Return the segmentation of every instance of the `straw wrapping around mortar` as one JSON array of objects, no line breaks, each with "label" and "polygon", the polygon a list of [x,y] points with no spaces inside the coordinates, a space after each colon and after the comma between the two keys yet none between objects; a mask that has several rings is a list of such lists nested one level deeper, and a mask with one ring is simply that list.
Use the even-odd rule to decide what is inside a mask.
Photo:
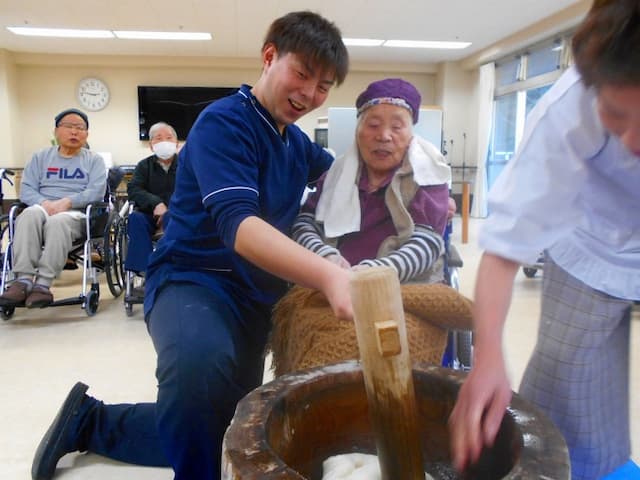
[{"label": "straw wrapping around mortar", "polygon": [[[273,327],[270,344],[273,355],[273,363],[276,376],[302,369],[319,366],[341,361],[359,358],[357,339],[353,323],[336,319],[326,298],[318,291],[296,286],[290,290],[276,306],[273,313]],[[410,355],[413,362],[440,364],[445,349],[448,330],[471,330],[471,301],[454,289],[443,284],[401,284],[401,292],[408,334]]]}]

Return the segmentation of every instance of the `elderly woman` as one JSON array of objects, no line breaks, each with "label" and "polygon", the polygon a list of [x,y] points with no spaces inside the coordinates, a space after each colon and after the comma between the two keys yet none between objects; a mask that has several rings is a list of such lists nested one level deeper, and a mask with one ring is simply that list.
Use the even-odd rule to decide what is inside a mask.
[{"label": "elderly woman", "polygon": [[[345,155],[337,159],[304,204],[293,226],[292,237],[307,248],[345,268],[357,269],[380,265],[394,267],[402,284],[401,292],[412,360],[440,364],[446,342],[447,331],[451,329],[470,330],[470,302],[448,286],[438,283],[442,278],[442,271],[436,267],[444,249],[442,236],[447,222],[449,209],[448,182],[451,173],[439,151],[430,143],[413,134],[413,125],[417,122],[421,97],[413,85],[401,79],[386,79],[372,83],[357,99],[358,121],[354,145]],[[293,371],[359,357],[354,323],[336,319],[326,301],[319,292],[296,286],[274,308],[271,345],[276,376]]]},{"label": "elderly woman", "polygon": [[326,175],[319,182],[316,191],[310,194],[294,224],[292,233],[295,240],[312,251],[345,267],[360,268],[385,264],[397,270],[401,282],[416,281],[439,281],[442,273],[434,275],[434,266],[444,250],[442,235],[446,226],[449,207],[448,183],[450,178],[450,170],[440,152],[432,144],[413,133],[413,126],[418,120],[421,95],[412,84],[399,78],[390,78],[371,83],[356,101],[358,120],[354,144],[346,154],[336,160]]}]

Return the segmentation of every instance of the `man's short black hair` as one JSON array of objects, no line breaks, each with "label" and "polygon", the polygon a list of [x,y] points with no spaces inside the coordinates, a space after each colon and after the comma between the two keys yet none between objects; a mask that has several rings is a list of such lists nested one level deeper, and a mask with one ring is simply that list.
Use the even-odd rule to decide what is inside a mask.
[{"label": "man's short black hair", "polygon": [[317,66],[324,70],[335,72],[336,85],[340,85],[344,80],[347,74],[349,66],[349,58],[347,49],[342,40],[341,32],[335,25],[318,14],[308,11],[298,11],[289,13],[275,20],[271,25],[265,37],[263,48],[272,43],[280,55],[291,53],[299,55],[308,60],[312,66]]}]

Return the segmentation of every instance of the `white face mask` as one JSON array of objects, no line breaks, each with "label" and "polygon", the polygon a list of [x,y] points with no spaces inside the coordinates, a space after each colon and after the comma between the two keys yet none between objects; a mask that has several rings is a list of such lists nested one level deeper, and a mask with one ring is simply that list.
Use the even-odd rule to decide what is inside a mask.
[{"label": "white face mask", "polygon": [[173,142],[167,141],[163,141],[152,145],[152,149],[156,156],[161,159],[166,160],[170,158],[176,154],[177,148],[177,144]]}]

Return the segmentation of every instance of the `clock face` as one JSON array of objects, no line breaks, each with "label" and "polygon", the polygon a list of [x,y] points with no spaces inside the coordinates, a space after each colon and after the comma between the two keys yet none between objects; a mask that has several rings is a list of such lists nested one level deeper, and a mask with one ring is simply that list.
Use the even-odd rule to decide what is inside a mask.
[{"label": "clock face", "polygon": [[79,82],[77,94],[79,103],[86,109],[90,111],[96,111],[101,110],[106,107],[109,101],[110,97],[109,91],[107,85],[101,80],[94,78],[85,78]]}]

